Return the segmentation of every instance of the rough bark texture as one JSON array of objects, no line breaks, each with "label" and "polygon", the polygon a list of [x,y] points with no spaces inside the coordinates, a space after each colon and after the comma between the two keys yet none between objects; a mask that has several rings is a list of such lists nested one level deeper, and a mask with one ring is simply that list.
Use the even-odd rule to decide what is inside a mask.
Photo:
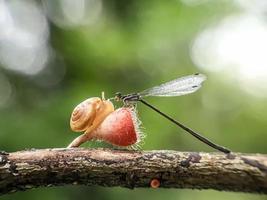
[{"label": "rough bark texture", "polygon": [[187,152],[165,151],[144,151],[146,152],[120,150],[100,149],[90,149],[76,148],[74,149],[56,149],[28,150],[11,153],[0,152],[0,194],[3,194],[32,188],[42,186],[53,186],[71,184],[95,185],[108,186],[118,186],[130,188],[141,187],[150,187],[151,180],[155,179],[159,180],[161,188],[179,188],[210,189],[258,193],[267,193],[267,155],[253,154],[245,154],[233,153],[228,155],[220,153],[201,153]]}]

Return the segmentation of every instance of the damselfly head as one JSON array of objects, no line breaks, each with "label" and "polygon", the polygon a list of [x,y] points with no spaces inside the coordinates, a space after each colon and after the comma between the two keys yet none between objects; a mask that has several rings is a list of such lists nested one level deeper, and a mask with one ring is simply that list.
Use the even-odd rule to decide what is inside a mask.
[{"label": "damselfly head", "polygon": [[116,100],[114,101],[121,101],[122,96],[121,92],[116,92],[115,95],[114,99]]}]

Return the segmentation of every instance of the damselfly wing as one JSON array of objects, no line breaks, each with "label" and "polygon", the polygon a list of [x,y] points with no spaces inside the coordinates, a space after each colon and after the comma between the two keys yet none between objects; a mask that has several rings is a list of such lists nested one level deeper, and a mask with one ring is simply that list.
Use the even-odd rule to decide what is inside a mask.
[{"label": "damselfly wing", "polygon": [[202,82],[206,80],[206,76],[202,74],[195,74],[193,75],[185,76],[162,84],[145,90],[139,93],[138,93],[141,98],[149,96],[163,96],[161,97],[167,96],[165,97],[174,96],[179,96],[189,94],[194,92],[198,90],[201,86]]}]

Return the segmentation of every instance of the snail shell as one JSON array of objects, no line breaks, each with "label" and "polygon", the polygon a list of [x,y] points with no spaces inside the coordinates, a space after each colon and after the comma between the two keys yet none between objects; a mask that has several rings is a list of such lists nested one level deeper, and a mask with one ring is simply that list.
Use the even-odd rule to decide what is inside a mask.
[{"label": "snail shell", "polygon": [[114,111],[114,107],[112,103],[108,100],[101,100],[100,98],[96,97],[92,97],[82,102],[74,108],[74,109],[71,116],[70,122],[70,126],[72,130],[76,132],[80,132],[84,131],[85,133],[89,133],[97,127],[110,113]]}]

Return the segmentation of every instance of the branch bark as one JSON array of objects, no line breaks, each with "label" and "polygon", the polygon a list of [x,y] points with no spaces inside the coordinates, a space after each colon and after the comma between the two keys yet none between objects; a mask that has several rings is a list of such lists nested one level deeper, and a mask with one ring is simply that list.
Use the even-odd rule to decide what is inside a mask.
[{"label": "branch bark", "polygon": [[233,153],[228,155],[220,153],[201,153],[187,152],[165,151],[144,151],[146,152],[120,150],[100,149],[92,149],[74,148],[72,149],[58,149],[28,150],[11,153],[0,152],[0,194],[4,194],[41,186],[54,186],[70,184],[96,185],[113,187],[118,186],[130,188],[141,187],[151,187],[151,182],[154,178],[159,181],[162,188],[178,188],[209,189],[257,193],[263,193],[267,194],[267,155]]}]

